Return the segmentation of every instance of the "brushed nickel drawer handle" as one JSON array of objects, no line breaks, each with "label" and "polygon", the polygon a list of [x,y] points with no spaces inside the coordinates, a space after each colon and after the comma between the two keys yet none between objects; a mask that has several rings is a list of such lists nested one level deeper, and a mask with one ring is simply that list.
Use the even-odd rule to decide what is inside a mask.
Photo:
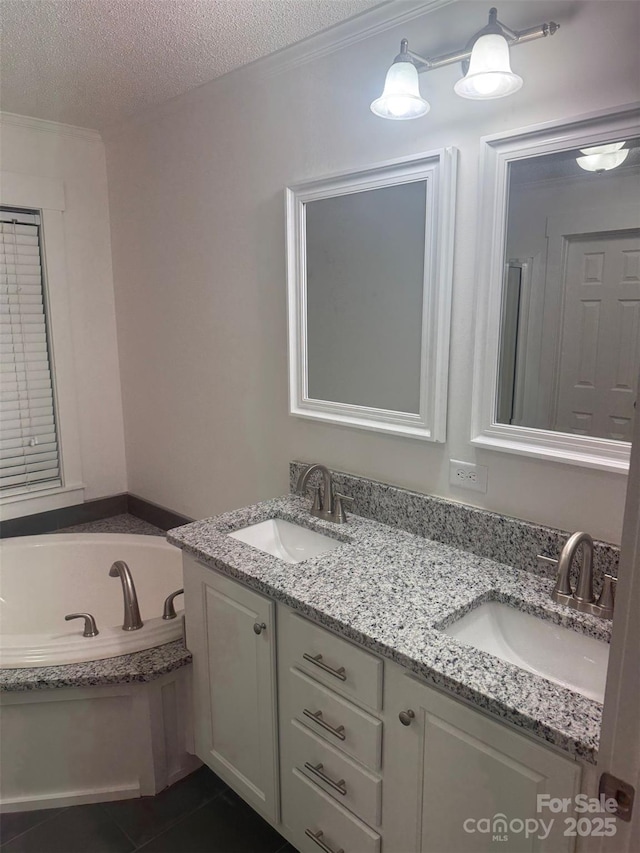
[{"label": "brushed nickel drawer handle", "polygon": [[341,725],[335,728],[322,719],[322,711],[312,712],[305,708],[302,713],[307,717],[311,719],[324,729],[342,741],[346,739],[344,732],[344,726]]},{"label": "brushed nickel drawer handle", "polygon": [[325,672],[332,675],[342,681],[346,681],[345,667],[342,667],[335,669],[323,662],[321,653],[314,656],[304,652],[303,659],[315,665]]},{"label": "brushed nickel drawer handle", "polygon": [[305,762],[304,767],[306,769],[343,796],[347,794],[344,778],[337,782],[328,777],[323,771],[323,764],[319,763],[314,766],[309,762]]},{"label": "brushed nickel drawer handle", "polygon": [[310,838],[326,853],[344,853],[343,848],[339,848],[336,852],[328,845],[322,841],[323,831],[319,831],[315,833],[311,830],[307,828],[305,831],[305,835]]}]

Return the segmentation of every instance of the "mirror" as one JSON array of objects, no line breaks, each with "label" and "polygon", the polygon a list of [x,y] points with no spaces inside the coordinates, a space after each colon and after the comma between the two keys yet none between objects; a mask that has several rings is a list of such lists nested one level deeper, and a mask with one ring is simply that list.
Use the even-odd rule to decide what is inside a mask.
[{"label": "mirror", "polygon": [[445,440],[446,394],[452,255],[453,203],[455,158],[452,148],[423,156],[301,184],[287,189],[290,414],[437,441]]},{"label": "mirror", "polygon": [[493,207],[495,229],[483,236],[487,250],[482,264],[484,293],[491,306],[482,319],[478,335],[479,372],[476,376],[474,408],[475,444],[614,470],[627,470],[640,360],[640,129],[637,110],[485,140],[484,204]]}]

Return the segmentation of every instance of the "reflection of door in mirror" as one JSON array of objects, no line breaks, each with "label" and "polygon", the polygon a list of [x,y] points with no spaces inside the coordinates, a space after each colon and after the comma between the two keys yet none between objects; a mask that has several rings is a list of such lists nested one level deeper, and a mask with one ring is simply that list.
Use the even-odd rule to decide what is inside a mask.
[{"label": "reflection of door in mirror", "polygon": [[631,441],[631,423],[638,367],[640,363],[640,230],[617,233],[600,233],[580,235],[567,241],[563,288],[564,302],[558,370],[558,383],[554,426],[556,430],[619,440]]},{"label": "reflection of door in mirror", "polygon": [[529,258],[529,285],[525,288],[518,262],[509,261],[503,289],[501,336],[496,419],[500,423],[629,442],[640,354],[640,142],[632,139],[623,144],[630,151],[620,167],[599,173],[587,171],[578,164],[579,150],[556,152],[510,163],[506,258]]}]

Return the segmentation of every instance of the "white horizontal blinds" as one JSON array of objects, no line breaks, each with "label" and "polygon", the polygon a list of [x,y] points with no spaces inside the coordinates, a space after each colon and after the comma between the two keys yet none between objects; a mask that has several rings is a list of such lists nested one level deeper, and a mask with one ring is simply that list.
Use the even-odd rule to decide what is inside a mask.
[{"label": "white horizontal blinds", "polygon": [[32,213],[18,212],[0,208],[0,493],[4,495],[48,488],[61,484],[59,456],[47,331],[41,257],[39,215]]}]

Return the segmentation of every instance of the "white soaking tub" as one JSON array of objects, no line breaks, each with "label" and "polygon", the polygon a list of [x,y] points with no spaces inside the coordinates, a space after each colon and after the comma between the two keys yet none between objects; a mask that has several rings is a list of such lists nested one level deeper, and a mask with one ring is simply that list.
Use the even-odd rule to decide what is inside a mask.
[{"label": "white soaking tub", "polygon": [[[125,534],[88,534],[44,535],[11,539],[0,542],[0,755],[0,811],[19,811],[107,801],[155,794],[201,765],[193,753],[191,717],[190,656],[182,644],[183,620],[181,609],[175,619],[162,620],[164,598],[182,587],[181,551],[159,537]],[[124,603],[121,580],[108,574],[117,559],[128,563],[136,589],[143,627],[133,631],[123,631]],[[83,637],[84,620],[64,621],[65,614],[88,611],[96,618],[99,635]],[[182,608],[181,596],[174,603]]]},{"label": "white soaking tub", "polygon": [[[168,643],[182,636],[181,595],[175,602],[178,619],[162,620],[163,602],[167,596],[182,587],[182,552],[159,537],[125,534],[54,534],[6,539],[0,545],[0,668],[16,668],[53,666],[103,659],[151,648]],[[111,565],[121,559],[129,566],[136,589],[143,627],[133,631],[123,631],[124,600],[120,578],[108,576]],[[80,619],[65,622],[65,614],[88,612],[95,617],[99,634],[94,637],[83,637],[84,621]]]}]

